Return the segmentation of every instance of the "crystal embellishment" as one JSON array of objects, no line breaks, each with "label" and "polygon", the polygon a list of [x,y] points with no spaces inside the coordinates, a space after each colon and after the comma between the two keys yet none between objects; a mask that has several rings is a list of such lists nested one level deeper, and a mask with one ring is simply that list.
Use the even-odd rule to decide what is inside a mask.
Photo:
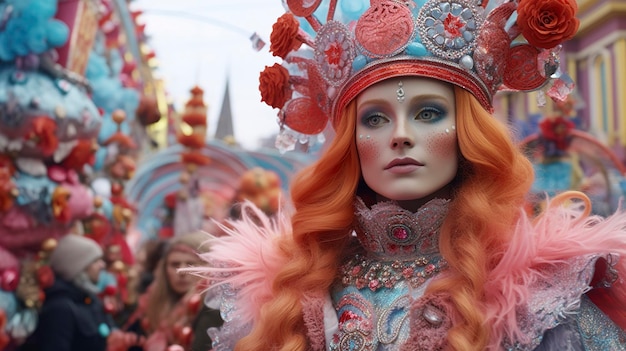
[{"label": "crystal embellishment", "polygon": [[360,290],[366,288],[374,292],[384,288],[389,289],[393,289],[400,281],[406,281],[412,288],[416,288],[422,285],[429,279],[447,267],[447,262],[438,255],[431,257],[419,257],[413,260],[403,261],[398,260],[390,261],[381,261],[365,257],[357,254],[348,262],[342,266],[341,273],[342,273],[341,280],[344,286],[354,286]]},{"label": "crystal embellishment", "polygon": [[379,202],[370,209],[365,205],[362,199],[357,198],[355,205],[355,211],[357,222],[355,229],[358,239],[370,256],[378,257],[382,260],[405,259],[412,259],[419,256],[431,256],[439,252],[438,243],[439,229],[448,210],[449,200],[441,199],[433,199],[423,206],[415,213],[402,208],[392,201]]},{"label": "crystal embellishment", "polygon": [[398,225],[392,228],[392,233],[393,237],[397,239],[399,241],[406,241],[409,236],[409,230],[407,226],[403,225]]},{"label": "crystal embellishment", "polygon": [[474,49],[478,31],[484,19],[479,7],[466,0],[458,0],[446,1],[432,0],[425,4],[422,8],[417,20],[417,24],[420,31],[420,35],[425,46],[436,56],[451,60],[458,59],[468,54]]}]

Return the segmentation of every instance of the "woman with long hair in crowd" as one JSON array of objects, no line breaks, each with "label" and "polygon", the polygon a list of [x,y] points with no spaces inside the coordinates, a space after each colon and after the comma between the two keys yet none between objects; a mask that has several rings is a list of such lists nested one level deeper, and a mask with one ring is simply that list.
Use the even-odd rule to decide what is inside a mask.
[{"label": "woman with long hair in crowd", "polygon": [[[162,256],[155,270],[153,281],[139,300],[138,307],[129,320],[127,330],[133,331],[146,336],[146,340],[142,348],[137,347],[129,350],[163,350],[170,345],[179,345],[186,349],[199,350],[206,350],[210,348],[211,341],[206,331],[211,326],[218,326],[222,323],[218,312],[210,310],[200,314],[203,302],[203,294],[204,288],[200,284],[198,278],[190,274],[179,272],[179,269],[200,265],[201,261],[198,255],[207,249],[202,245],[206,239],[206,235],[200,232],[194,232],[173,237],[167,241],[162,251]],[[195,328],[203,329],[194,333]]]}]

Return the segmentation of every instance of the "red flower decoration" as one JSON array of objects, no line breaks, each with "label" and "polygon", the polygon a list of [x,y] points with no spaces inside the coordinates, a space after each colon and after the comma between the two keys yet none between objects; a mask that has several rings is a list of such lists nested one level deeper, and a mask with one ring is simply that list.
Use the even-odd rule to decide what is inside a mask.
[{"label": "red flower decoration", "polygon": [[9,169],[0,165],[0,212],[8,210],[13,207],[16,194],[17,190],[15,185],[11,177],[11,173]]},{"label": "red flower decoration", "polygon": [[177,194],[175,193],[170,193],[166,195],[164,199],[165,206],[170,209],[171,209],[175,208],[176,204],[176,198]]},{"label": "red flower decoration", "polygon": [[290,128],[301,133],[311,135],[317,134],[323,131],[328,121],[327,115],[322,111],[316,101],[307,97],[301,97],[290,101],[285,108],[281,118],[282,118],[282,122]]},{"label": "red flower decoration", "polygon": [[40,288],[45,289],[53,285],[54,281],[54,274],[51,268],[47,265],[43,265],[38,268],[36,272],[36,276],[39,283]]},{"label": "red flower decoration", "polygon": [[272,67],[266,66],[263,72],[261,72],[259,80],[260,82],[259,89],[261,93],[261,100],[274,108],[282,108],[289,99],[291,98],[292,92],[289,82],[289,74],[288,70],[279,64],[275,63]]},{"label": "red flower decoration", "polygon": [[461,29],[464,27],[464,23],[462,22],[458,16],[455,16],[450,13],[448,13],[448,15],[444,21],[444,27],[447,33],[453,37],[454,38],[456,38],[462,35]]},{"label": "red flower decoration", "polygon": [[32,121],[32,130],[27,135],[27,139],[33,140],[44,156],[51,156],[58,147],[59,142],[56,136],[56,131],[57,127],[55,121],[47,116],[37,116]]},{"label": "red flower decoration", "polygon": [[67,187],[59,186],[54,189],[51,202],[52,211],[54,218],[58,221],[62,223],[68,223],[71,218],[71,210],[68,205],[71,193]]},{"label": "red flower decoration", "polygon": [[575,17],[578,8],[575,0],[520,0],[517,10],[518,14],[517,23],[521,30],[523,35],[531,45],[541,48],[548,49],[552,48],[567,40],[571,39],[575,34],[579,26],[579,20]]},{"label": "red flower decoration", "polygon": [[95,153],[97,150],[97,145],[94,140],[90,140],[80,139],[70,153],[61,163],[64,167],[78,171],[81,171],[86,164],[94,165],[95,159]]},{"label": "red flower decoration", "polygon": [[85,235],[90,238],[99,243],[102,243],[107,236],[111,231],[111,225],[106,217],[98,213],[93,213],[88,219],[84,220],[83,224],[84,224]]},{"label": "red flower decoration", "polygon": [[11,292],[16,290],[19,284],[20,278],[20,273],[17,268],[11,267],[5,269],[0,272],[0,288],[5,291]]},{"label": "red flower decoration", "polygon": [[5,168],[8,170],[9,176],[12,176],[15,172],[15,167],[13,161],[9,156],[2,154],[0,154],[0,168]]},{"label": "red flower decoration", "polygon": [[272,27],[272,32],[270,36],[270,51],[274,55],[284,59],[291,51],[299,49],[302,43],[298,36],[299,30],[299,23],[291,13],[284,13]]},{"label": "red flower decoration", "polygon": [[542,136],[547,140],[552,141],[558,150],[566,150],[569,145],[569,136],[570,132],[575,126],[573,122],[568,119],[564,117],[560,116],[555,118],[547,118],[539,124]]},{"label": "red flower decoration", "polygon": [[328,48],[325,52],[327,59],[328,63],[332,65],[339,65],[341,62],[341,58],[343,51],[343,50],[339,43],[331,43]]}]

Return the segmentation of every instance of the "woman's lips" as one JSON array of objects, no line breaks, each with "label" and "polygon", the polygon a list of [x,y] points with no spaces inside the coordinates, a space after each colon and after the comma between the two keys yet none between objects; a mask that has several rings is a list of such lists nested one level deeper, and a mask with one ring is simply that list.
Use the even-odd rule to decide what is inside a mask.
[{"label": "woman's lips", "polygon": [[421,163],[411,158],[402,158],[400,159],[395,159],[388,164],[385,168],[385,170],[395,174],[403,174],[410,173],[423,166],[425,166]]}]

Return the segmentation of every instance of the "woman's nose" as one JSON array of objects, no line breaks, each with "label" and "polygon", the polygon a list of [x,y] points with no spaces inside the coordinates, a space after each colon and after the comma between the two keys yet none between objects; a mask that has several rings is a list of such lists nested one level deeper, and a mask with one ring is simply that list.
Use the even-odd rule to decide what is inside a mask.
[{"label": "woman's nose", "polygon": [[414,144],[414,138],[409,129],[410,127],[406,121],[399,119],[395,126],[393,134],[391,140],[391,148],[408,147],[412,147]]}]

